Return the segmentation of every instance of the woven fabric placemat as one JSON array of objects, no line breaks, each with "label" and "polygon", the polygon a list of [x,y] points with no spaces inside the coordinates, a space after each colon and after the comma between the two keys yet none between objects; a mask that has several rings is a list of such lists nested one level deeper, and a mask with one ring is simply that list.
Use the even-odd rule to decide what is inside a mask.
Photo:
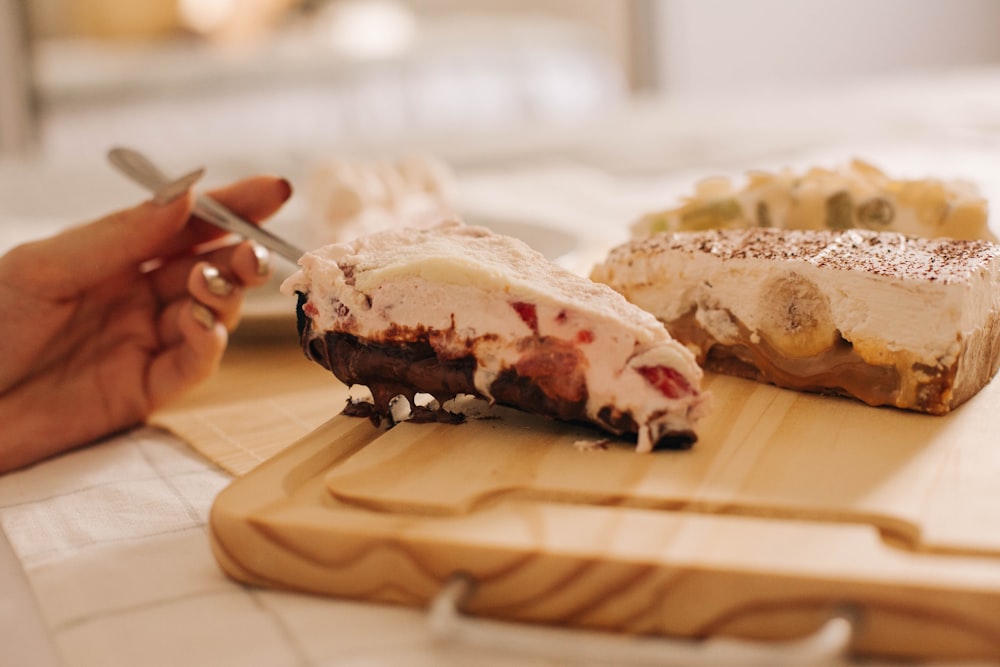
[{"label": "woven fabric placemat", "polygon": [[189,443],[191,447],[231,474],[241,476],[302,438],[342,411],[347,397],[347,388],[325,369],[305,358],[296,340],[280,338],[242,341],[230,345],[218,373],[179,402],[153,415],[150,423],[167,429]]}]

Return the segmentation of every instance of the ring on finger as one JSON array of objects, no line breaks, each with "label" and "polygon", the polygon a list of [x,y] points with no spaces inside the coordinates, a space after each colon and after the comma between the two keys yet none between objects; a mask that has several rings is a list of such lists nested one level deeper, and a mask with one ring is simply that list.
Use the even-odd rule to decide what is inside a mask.
[{"label": "ring on finger", "polygon": [[216,266],[209,264],[205,264],[201,269],[202,277],[209,293],[214,296],[222,298],[227,297],[232,294],[235,288],[232,282],[225,278]]}]

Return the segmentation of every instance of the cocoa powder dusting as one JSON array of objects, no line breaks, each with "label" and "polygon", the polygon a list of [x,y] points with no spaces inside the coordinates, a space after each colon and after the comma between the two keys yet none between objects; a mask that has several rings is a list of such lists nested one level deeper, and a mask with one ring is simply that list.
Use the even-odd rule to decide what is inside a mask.
[{"label": "cocoa powder dusting", "polygon": [[722,260],[743,259],[802,261],[821,268],[845,271],[863,271],[877,275],[908,280],[940,281],[946,283],[961,281],[1000,256],[1000,246],[981,240],[930,239],[906,236],[899,233],[859,229],[839,230],[790,230],[766,228],[747,228],[659,234],[627,243],[612,250],[607,263],[612,264],[630,255],[655,256],[667,251],[691,254],[710,254]]}]

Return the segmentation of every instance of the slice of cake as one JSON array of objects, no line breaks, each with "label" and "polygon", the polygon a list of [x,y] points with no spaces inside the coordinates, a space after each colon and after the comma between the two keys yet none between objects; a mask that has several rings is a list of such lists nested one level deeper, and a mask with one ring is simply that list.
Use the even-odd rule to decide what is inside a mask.
[{"label": "slice of cake", "polygon": [[985,241],[931,240],[875,231],[799,231],[753,228],[749,229],[659,234],[618,246],[593,270],[592,279],[609,285],[665,323],[674,337],[688,346],[706,368],[800,390],[835,393],[854,397],[872,405],[888,405],[935,414],[945,414],[972,396],[992,378],[1000,361],[1000,246]]},{"label": "slice of cake", "polygon": [[694,194],[677,207],[645,215],[631,227],[634,238],[664,231],[700,231],[717,228],[768,227],[795,229],[827,229],[838,230],[855,228],[897,232],[917,236],[997,240],[988,227],[987,202],[974,185],[968,182],[931,179],[893,179],[874,166],[855,159],[845,167],[837,169],[813,168],[801,173],[787,169],[774,173],[760,171],[750,172],[741,188],[725,177],[710,178],[699,183]]},{"label": "slice of cake", "polygon": [[[317,249],[300,259],[300,269],[281,286],[286,294],[297,293],[301,341],[307,356],[332,371],[344,384],[368,386],[374,399],[370,406],[353,405],[350,410],[392,420],[392,405],[401,396],[414,406],[419,394],[432,396],[440,406],[460,393],[481,397],[489,401],[564,420],[592,423],[613,434],[636,434],[638,451],[687,447],[694,443],[696,423],[707,409],[707,397],[700,389],[702,373],[691,352],[671,337],[661,323],[610,289],[564,270],[518,240],[451,221],[425,230],[392,230]],[[434,418],[417,409],[413,416]]]}]

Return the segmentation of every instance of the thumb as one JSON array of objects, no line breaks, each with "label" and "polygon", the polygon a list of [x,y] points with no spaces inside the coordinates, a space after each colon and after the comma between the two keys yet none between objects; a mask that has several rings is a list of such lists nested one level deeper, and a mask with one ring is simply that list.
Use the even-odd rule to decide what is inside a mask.
[{"label": "thumb", "polygon": [[[30,259],[33,266],[32,274],[42,277],[49,288],[49,297],[69,296],[111,277],[139,266],[143,262],[160,256],[162,248],[183,229],[191,213],[192,197],[189,191],[164,205],[148,201],[134,207],[116,212],[90,223],[70,228],[51,238],[22,247],[22,259]],[[57,292],[65,290],[63,294],[51,294],[53,290]]]}]

